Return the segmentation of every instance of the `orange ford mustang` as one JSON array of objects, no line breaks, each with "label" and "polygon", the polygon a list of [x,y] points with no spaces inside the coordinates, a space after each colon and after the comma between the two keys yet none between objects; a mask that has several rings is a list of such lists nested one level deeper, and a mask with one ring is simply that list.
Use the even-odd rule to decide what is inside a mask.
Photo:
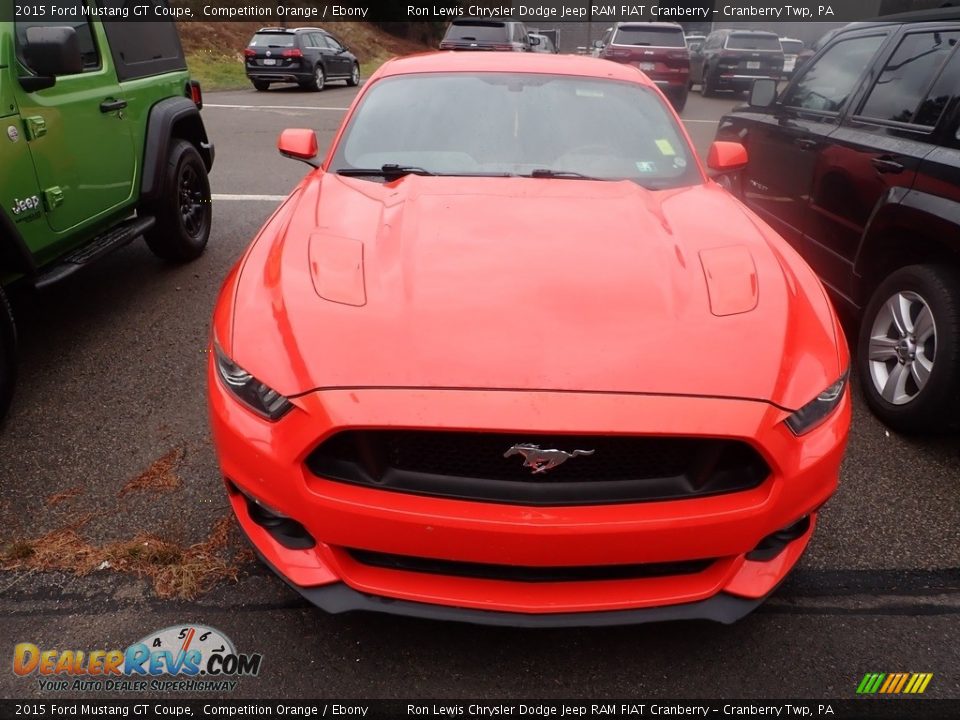
[{"label": "orange ford mustang", "polygon": [[[706,175],[678,118],[655,86],[637,69],[593,58],[512,53],[439,53],[391,61],[364,84],[324,161],[305,178],[269,220],[224,283],[215,311],[208,387],[212,428],[230,502],[241,526],[267,564],[304,596],[331,613],[360,609],[473,622],[530,626],[615,624],[686,618],[732,622],[751,610],[782,581],[809,543],[819,509],[835,490],[850,419],[847,346],[831,305],[813,272],[772,230]],[[280,152],[314,164],[318,141],[311,130],[287,130],[280,138]],[[747,161],[742,146],[720,142],[711,148],[710,167],[728,171]]]}]

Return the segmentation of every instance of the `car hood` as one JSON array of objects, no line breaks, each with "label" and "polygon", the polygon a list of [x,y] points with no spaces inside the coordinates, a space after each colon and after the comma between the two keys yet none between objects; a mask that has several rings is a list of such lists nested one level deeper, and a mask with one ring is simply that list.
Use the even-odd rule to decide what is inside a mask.
[{"label": "car hood", "polygon": [[384,184],[319,172],[310,175],[271,219],[245,257],[236,285],[229,353],[250,372],[288,397],[320,388],[378,387],[479,388],[699,395],[768,400],[792,409],[807,402],[841,373],[834,319],[819,282],[783,242],[715,183],[653,193],[632,183],[554,179],[410,177]]}]

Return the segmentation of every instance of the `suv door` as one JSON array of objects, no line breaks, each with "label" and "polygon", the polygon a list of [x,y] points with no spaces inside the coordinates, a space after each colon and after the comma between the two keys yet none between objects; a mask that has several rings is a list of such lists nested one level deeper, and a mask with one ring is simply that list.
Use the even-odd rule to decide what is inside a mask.
[{"label": "suv door", "polygon": [[696,51],[691,51],[690,58],[690,72],[691,84],[698,84],[702,82],[705,60],[707,53],[719,47],[722,40],[718,34],[712,33]]},{"label": "suv door", "polygon": [[921,163],[933,149],[933,134],[945,105],[944,99],[952,94],[951,77],[942,74],[960,39],[960,28],[912,30],[908,25],[867,94],[847,120],[832,134],[818,156],[810,202],[806,233],[809,237],[809,259],[826,283],[846,297],[853,298],[853,266],[863,233],[873,212],[886,199],[896,203],[913,186]]},{"label": "suv door", "polygon": [[857,93],[861,80],[887,37],[886,31],[880,30],[868,34],[845,36],[822,53],[790,84],[771,112],[757,114],[752,120],[747,140],[751,160],[743,175],[742,186],[745,202],[803,252],[807,201],[813,182],[818,156],[839,124],[842,112]]},{"label": "suv door", "polygon": [[[49,226],[56,232],[65,232],[92,219],[101,218],[132,200],[137,169],[131,125],[122,108],[124,100],[110,54],[102,50],[108,45],[88,19],[56,22],[56,25],[75,27],[83,59],[83,72],[59,77],[54,87],[36,92],[27,92],[17,84],[14,90],[32,155]],[[52,23],[14,20],[18,63],[26,68],[23,55],[27,27]],[[76,8],[76,16],[83,17],[84,8],[90,8],[86,0],[62,0],[59,7]]]},{"label": "suv door", "polygon": [[324,34],[324,38],[329,49],[327,57],[329,70],[330,73],[341,77],[350,75],[352,68],[352,62],[346,52],[346,48],[335,38],[332,35]]}]

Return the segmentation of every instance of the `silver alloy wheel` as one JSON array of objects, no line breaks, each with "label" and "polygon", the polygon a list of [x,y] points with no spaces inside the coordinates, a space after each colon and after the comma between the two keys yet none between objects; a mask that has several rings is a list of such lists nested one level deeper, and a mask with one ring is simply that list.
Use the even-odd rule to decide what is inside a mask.
[{"label": "silver alloy wheel", "polygon": [[351,83],[355,85],[359,84],[360,74],[358,65],[354,64],[352,72]]},{"label": "silver alloy wheel", "polygon": [[926,386],[933,368],[936,350],[936,324],[928,303],[917,293],[910,291],[901,291],[890,297],[878,311],[873,323],[869,340],[869,370],[874,387],[884,400],[894,405],[904,405],[915,399]]},{"label": "silver alloy wheel", "polygon": [[325,76],[324,71],[322,66],[318,65],[315,70],[315,85],[318,90],[323,90],[325,83]]}]

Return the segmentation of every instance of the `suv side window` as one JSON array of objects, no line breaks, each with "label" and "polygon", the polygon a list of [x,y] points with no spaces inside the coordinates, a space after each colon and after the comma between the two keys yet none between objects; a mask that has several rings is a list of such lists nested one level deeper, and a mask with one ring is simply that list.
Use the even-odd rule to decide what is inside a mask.
[{"label": "suv side window", "polygon": [[921,101],[956,49],[960,38],[960,31],[945,32],[944,31],[911,33],[904,37],[880,74],[859,114],[866,118],[889,121],[935,126],[946,103],[947,93],[932,92],[934,98],[941,94],[945,97],[937,110],[935,100],[932,104],[929,100],[920,108]]},{"label": "suv side window", "polygon": [[[49,20],[39,21],[33,21],[15,20],[15,29],[17,57],[24,66],[29,67],[24,60],[23,48],[26,44],[26,37],[27,29],[31,27],[56,25],[61,26],[73,27],[77,35],[83,64],[83,73],[99,69],[101,65],[100,56],[95,42],[91,25],[89,20],[69,20],[65,19],[52,24]],[[85,13],[89,11],[89,3],[85,0],[58,0],[58,9],[63,8],[66,17],[85,17]]]},{"label": "suv side window", "polygon": [[335,51],[338,52],[344,49],[341,43],[337,39],[330,35],[324,35],[322,39],[326,41],[326,45]]},{"label": "suv side window", "polygon": [[856,88],[860,78],[886,37],[885,35],[872,35],[851,38],[839,41],[830,47],[813,63],[793,86],[783,101],[786,107],[830,113],[838,113]]}]

